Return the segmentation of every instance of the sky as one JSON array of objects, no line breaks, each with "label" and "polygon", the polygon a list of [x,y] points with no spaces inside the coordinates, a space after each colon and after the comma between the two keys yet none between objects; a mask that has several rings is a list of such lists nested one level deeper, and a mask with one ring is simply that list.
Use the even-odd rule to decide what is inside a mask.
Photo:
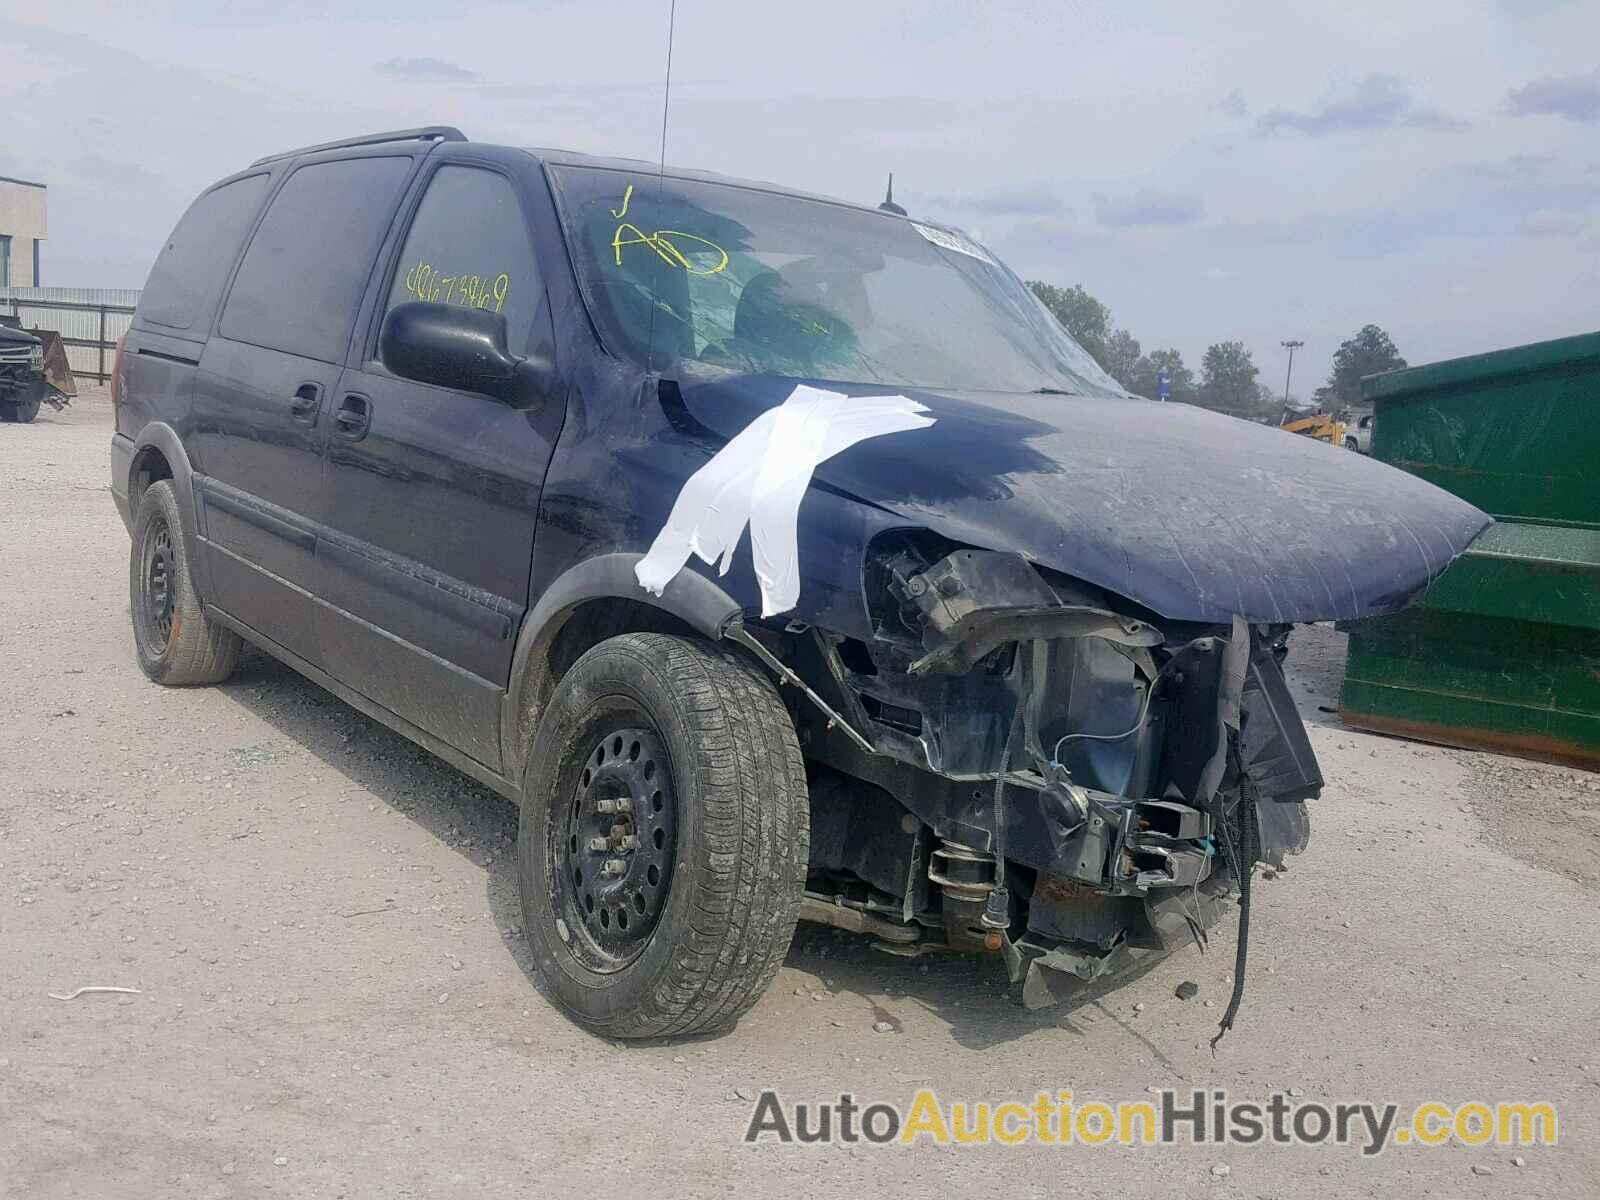
[{"label": "sky", "polygon": [[[809,0],[805,5],[678,0],[667,146],[668,161],[875,204],[892,169],[896,197],[911,213],[966,228],[1026,278],[1086,286],[1147,349],[1175,346],[1196,369],[1208,343],[1239,338],[1252,350],[1265,383],[1282,386],[1286,339],[1299,339],[1295,394],[1324,382],[1336,345],[1368,321],[1383,325],[1413,364],[1600,328],[1600,5],[1591,0],[1358,0],[1110,3]],[[46,284],[137,288],[169,230],[197,190],[266,153],[366,131],[444,122],[476,139],[655,159],[659,154],[670,0],[439,4],[434,0],[116,0],[0,0],[0,173],[48,183],[50,212],[44,266]]]}]

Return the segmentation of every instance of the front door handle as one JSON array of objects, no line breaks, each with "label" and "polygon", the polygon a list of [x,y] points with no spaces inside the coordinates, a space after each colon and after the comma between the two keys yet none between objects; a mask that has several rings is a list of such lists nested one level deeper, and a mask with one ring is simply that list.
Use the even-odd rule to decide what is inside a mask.
[{"label": "front door handle", "polygon": [[321,385],[314,382],[308,382],[300,385],[296,390],[289,404],[291,418],[297,422],[311,426],[315,426],[320,408],[323,391]]},{"label": "front door handle", "polygon": [[372,404],[368,397],[355,393],[349,393],[344,396],[334,418],[339,435],[351,441],[359,440],[366,435],[370,427],[372,412]]}]

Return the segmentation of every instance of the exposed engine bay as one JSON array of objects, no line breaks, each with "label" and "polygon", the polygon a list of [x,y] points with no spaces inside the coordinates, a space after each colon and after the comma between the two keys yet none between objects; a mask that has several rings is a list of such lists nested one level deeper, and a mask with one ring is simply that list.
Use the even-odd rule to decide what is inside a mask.
[{"label": "exposed engine bay", "polygon": [[1308,802],[1324,782],[1278,665],[1283,629],[1236,620],[1229,627],[1160,622],[1127,601],[1037,567],[1020,555],[956,547],[925,533],[895,533],[873,543],[862,582],[875,633],[869,643],[792,622],[781,629],[752,625],[730,632],[785,678],[808,764],[812,812],[811,864],[802,916],[876,936],[885,949],[908,955],[940,949],[998,954],[1028,1007],[1052,1004],[1083,984],[1128,969],[1142,957],[1198,940],[1224,916],[1235,890],[1247,921],[1249,875],[1257,861],[1277,866],[1309,841]]}]

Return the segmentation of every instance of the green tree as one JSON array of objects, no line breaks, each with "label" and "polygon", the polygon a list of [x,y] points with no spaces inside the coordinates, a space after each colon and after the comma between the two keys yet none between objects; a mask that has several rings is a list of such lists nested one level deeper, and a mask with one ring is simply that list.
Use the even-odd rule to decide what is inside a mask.
[{"label": "green tree", "polygon": [[1064,288],[1036,280],[1026,283],[1066,330],[1105,369],[1107,342],[1111,332],[1111,315],[1108,307],[1089,294],[1080,284]]},{"label": "green tree", "polygon": [[1261,399],[1257,384],[1258,370],[1247,347],[1241,341],[1227,341],[1210,345],[1203,358],[1200,403],[1205,407],[1237,416],[1250,418],[1260,414]]},{"label": "green tree", "polygon": [[[1269,385],[1258,383],[1259,411],[1261,418],[1273,424],[1280,424],[1286,405],[1283,393]],[[1288,399],[1288,405],[1298,405],[1300,401],[1299,397],[1291,393]]]},{"label": "green tree", "polygon": [[1343,342],[1335,353],[1328,387],[1334,400],[1341,405],[1355,404],[1360,400],[1359,382],[1362,376],[1403,368],[1408,365],[1387,333],[1375,324],[1367,324],[1354,337]]},{"label": "green tree", "polygon": [[1138,360],[1129,389],[1136,394],[1152,399],[1159,398],[1158,374],[1165,369],[1170,379],[1170,400],[1176,402],[1193,402],[1196,394],[1196,381],[1193,373],[1183,362],[1181,354],[1175,347],[1153,351]]},{"label": "green tree", "polygon": [[1141,345],[1128,331],[1118,328],[1112,332],[1107,340],[1104,358],[1100,360],[1102,367],[1122,386],[1131,390],[1141,356]]}]

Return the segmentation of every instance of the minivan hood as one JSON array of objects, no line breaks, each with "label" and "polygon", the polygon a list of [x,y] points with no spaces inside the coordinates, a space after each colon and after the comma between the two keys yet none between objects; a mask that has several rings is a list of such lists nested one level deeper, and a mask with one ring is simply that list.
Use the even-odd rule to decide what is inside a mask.
[{"label": "minivan hood", "polygon": [[[853,395],[902,394],[926,405],[935,425],[865,440],[818,466],[813,479],[960,543],[1020,553],[1035,563],[1106,589],[1175,621],[1226,622],[1236,614],[1256,623],[1364,618],[1397,611],[1414,599],[1491,523],[1489,516],[1449,493],[1366,456],[1196,407],[1135,398],[934,391],[814,382]],[[722,438],[734,437],[763,411],[785,401],[797,380],[765,376],[710,377],[690,374],[678,381],[684,406],[695,420]]]}]

